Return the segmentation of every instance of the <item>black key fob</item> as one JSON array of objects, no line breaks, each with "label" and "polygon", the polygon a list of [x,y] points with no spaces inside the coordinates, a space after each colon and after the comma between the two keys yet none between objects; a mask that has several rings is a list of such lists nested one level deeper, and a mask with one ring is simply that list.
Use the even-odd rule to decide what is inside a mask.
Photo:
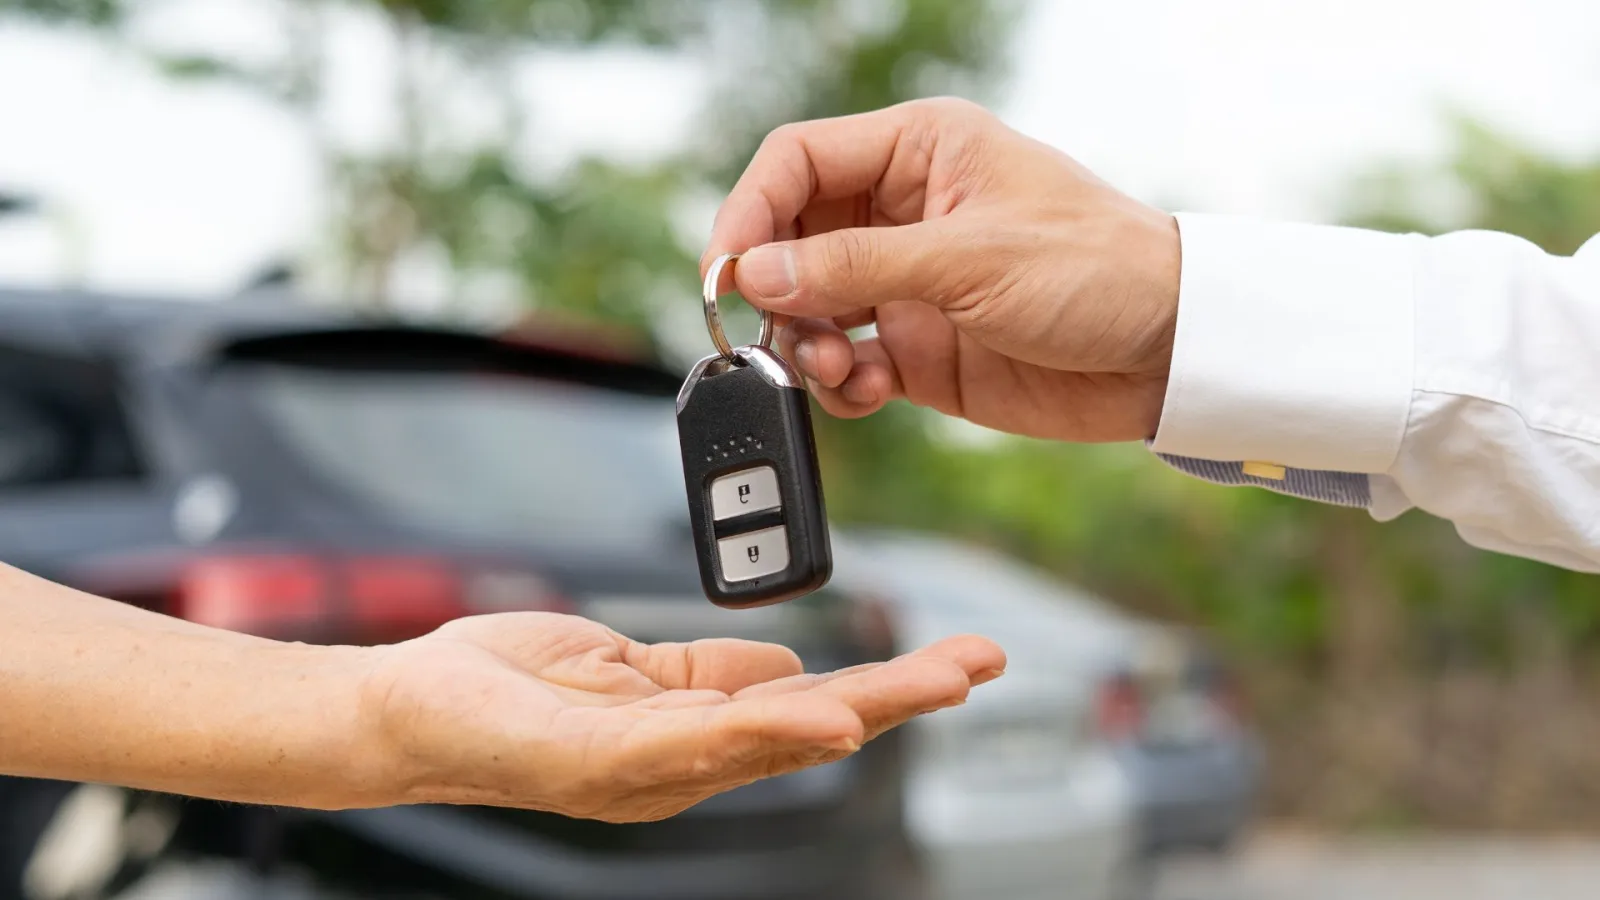
[{"label": "black key fob", "polygon": [[774,329],[771,315],[763,310],[758,343],[734,349],[723,331],[717,300],[724,271],[738,256],[725,254],[709,266],[702,290],[707,326],[717,353],[697,363],[676,398],[679,438],[697,558],[704,593],[715,604],[729,608],[749,608],[791,600],[821,588],[832,575],[832,557],[807,393],[794,368],[770,349]]},{"label": "black key fob", "polygon": [[700,574],[706,597],[719,606],[744,609],[791,600],[821,588],[832,575],[832,556],[807,392],[789,363],[762,345],[735,349],[732,360],[720,353],[699,361],[677,396],[677,417],[683,465]]}]

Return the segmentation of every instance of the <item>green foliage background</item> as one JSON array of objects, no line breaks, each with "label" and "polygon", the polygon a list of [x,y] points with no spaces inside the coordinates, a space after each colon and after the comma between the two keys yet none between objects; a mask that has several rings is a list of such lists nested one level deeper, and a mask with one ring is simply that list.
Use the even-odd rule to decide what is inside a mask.
[{"label": "green foliage background", "polygon": [[[1448,526],[1416,513],[1381,527],[1360,512],[1322,507],[1251,489],[1220,489],[1173,474],[1137,446],[1074,447],[964,431],[902,405],[859,423],[819,419],[831,513],[840,521],[934,530],[1001,547],[1139,611],[1202,627],[1240,668],[1274,759],[1268,805],[1277,815],[1338,827],[1594,827],[1600,820],[1600,726],[1591,710],[1600,678],[1591,660],[1600,641],[1600,595],[1594,579],[1466,548]],[[511,273],[530,308],[626,328],[652,340],[664,316],[696,302],[698,240],[674,223],[685,205],[726,190],[767,130],[787,121],[873,109],[912,97],[947,92],[988,100],[1004,75],[1006,43],[1020,8],[1008,0],[590,0],[282,0],[291,51],[267,66],[197,53],[149,52],[173,76],[235,79],[298,111],[314,136],[326,67],[316,35],[319,16],[356,7],[382,18],[413,63],[396,101],[408,126],[397,146],[363,154],[318,137],[337,197],[329,242],[343,262],[349,297],[382,306],[397,258],[423,247],[441,250],[456,271]],[[506,77],[514,63],[545,50],[621,46],[685,52],[714,61],[712,86],[695,144],[645,168],[590,158],[556,174],[534,175],[518,156],[538,139]],[[1346,222],[1424,233],[1476,226],[1514,232],[1565,255],[1600,229],[1600,160],[1552,160],[1472,120],[1457,121],[1454,153],[1437,167],[1375,169],[1346,191]],[[146,4],[102,0],[5,0],[0,12],[101,29],[112,40],[129,40],[126,25]],[[500,105],[500,129],[467,142],[453,139],[448,112],[465,89]]]}]

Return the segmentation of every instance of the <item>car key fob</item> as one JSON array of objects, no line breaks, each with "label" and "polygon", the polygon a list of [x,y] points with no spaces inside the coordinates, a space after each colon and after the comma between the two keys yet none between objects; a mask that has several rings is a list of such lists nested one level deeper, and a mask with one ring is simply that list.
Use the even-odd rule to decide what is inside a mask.
[{"label": "car key fob", "polygon": [[766,346],[771,337],[770,319],[764,316],[761,343],[734,349],[726,344],[715,309],[715,288],[724,260],[717,261],[707,278],[708,320],[719,352],[700,361],[687,378],[677,398],[677,421],[694,541],[704,593],[715,605],[731,608],[749,608],[791,600],[821,588],[832,575],[832,556],[807,392],[793,367]]}]

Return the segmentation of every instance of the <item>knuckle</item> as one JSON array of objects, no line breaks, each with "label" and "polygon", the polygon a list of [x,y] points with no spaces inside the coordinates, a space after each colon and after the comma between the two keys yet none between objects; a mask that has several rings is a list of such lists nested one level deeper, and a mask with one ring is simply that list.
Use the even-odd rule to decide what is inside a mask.
[{"label": "knuckle", "polygon": [[770,131],[762,141],[761,149],[770,150],[787,145],[801,143],[804,132],[805,123],[791,122],[779,126]]},{"label": "knuckle", "polygon": [[909,103],[912,120],[943,135],[980,135],[993,128],[998,121],[989,110],[970,100],[956,96],[938,96],[938,98],[915,99]]},{"label": "knuckle", "polygon": [[930,99],[944,114],[954,117],[973,120],[988,119],[991,115],[987,108],[978,103],[968,99],[956,96],[943,96]]},{"label": "knuckle", "polygon": [[915,100],[909,103],[915,113],[929,118],[952,122],[973,123],[992,120],[994,116],[985,107],[973,101],[955,96],[940,96]]},{"label": "knuckle", "polygon": [[996,155],[1005,128],[998,118],[981,105],[959,97],[936,97],[912,102],[918,105],[908,124],[907,133],[932,170],[940,171],[942,212],[948,212],[969,196],[983,192],[996,178],[999,164]]},{"label": "knuckle", "polygon": [[877,262],[874,243],[861,230],[844,230],[835,233],[825,246],[824,268],[833,279],[846,283],[857,283],[871,280]]},{"label": "knuckle", "polygon": [[816,393],[817,399],[825,411],[836,418],[847,420],[862,418],[874,410],[864,409],[846,401],[838,390],[825,390]]}]

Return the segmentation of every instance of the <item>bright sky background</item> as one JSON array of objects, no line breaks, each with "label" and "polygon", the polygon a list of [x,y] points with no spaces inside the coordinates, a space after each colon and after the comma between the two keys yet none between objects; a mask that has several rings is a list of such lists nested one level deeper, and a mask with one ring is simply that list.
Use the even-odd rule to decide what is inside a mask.
[{"label": "bright sky background", "polygon": [[[1019,32],[1011,86],[998,108],[1012,124],[1077,156],[1109,180],[1152,202],[1183,208],[1312,219],[1327,215],[1342,178],[1376,159],[1431,156],[1442,151],[1439,110],[1451,105],[1476,113],[1560,153],[1600,152],[1600,5],[1591,0],[1083,0],[1036,0],[1030,20]],[[0,187],[23,187],[47,197],[60,212],[50,221],[0,223],[0,282],[51,284],[76,263],[92,286],[196,295],[229,290],[270,257],[305,247],[321,220],[316,166],[294,124],[271,106],[228,87],[172,84],[80,37],[0,27]],[[552,158],[584,148],[638,155],[687,137],[701,76],[689,63],[615,56],[547,59],[524,75]],[[364,23],[351,20],[337,29],[335,127],[354,140],[379,140],[391,125],[378,113],[389,60],[383,39]],[[159,23],[163,35],[197,35],[245,54],[262,50],[260,6],[252,0],[198,0]]]}]

